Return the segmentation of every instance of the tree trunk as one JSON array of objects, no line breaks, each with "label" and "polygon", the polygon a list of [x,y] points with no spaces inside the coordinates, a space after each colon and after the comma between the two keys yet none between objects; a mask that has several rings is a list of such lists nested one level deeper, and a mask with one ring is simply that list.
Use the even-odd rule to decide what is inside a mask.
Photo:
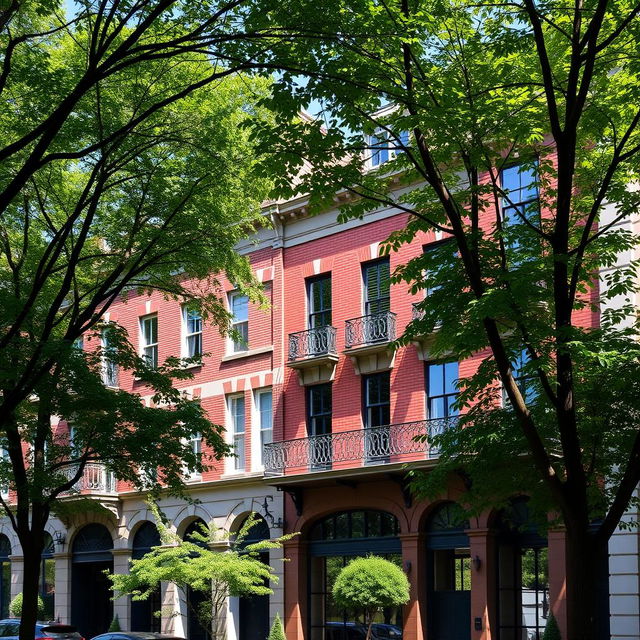
[{"label": "tree trunk", "polygon": [[41,554],[41,549],[33,542],[34,535],[32,531],[27,537],[28,541],[21,539],[21,543],[23,552],[23,573],[22,596],[23,597],[19,640],[34,640],[35,632],[35,624],[37,620]]},{"label": "tree trunk", "polygon": [[567,527],[567,536],[565,549],[566,557],[566,599],[567,621],[567,640],[601,640],[598,636],[599,621],[598,612],[602,611],[602,604],[599,600],[599,581],[602,568],[606,565],[608,547],[607,542],[596,542],[595,536],[581,528],[577,531],[572,531]]}]

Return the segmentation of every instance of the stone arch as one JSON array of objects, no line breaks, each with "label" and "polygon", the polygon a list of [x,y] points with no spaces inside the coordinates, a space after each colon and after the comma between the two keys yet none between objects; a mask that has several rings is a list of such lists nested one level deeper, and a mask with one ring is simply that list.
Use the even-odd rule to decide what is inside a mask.
[{"label": "stone arch", "polygon": [[84,514],[79,514],[77,518],[74,518],[74,523],[67,528],[67,537],[66,544],[68,549],[71,550],[73,545],[74,540],[79,532],[87,525],[92,524],[100,524],[106,527],[112,538],[114,548],[118,548],[122,542],[115,516],[108,515],[101,513],[88,513]]},{"label": "stone arch", "polygon": [[11,548],[11,555],[21,555],[22,552],[20,543],[15,532],[11,526],[3,523],[0,527],[0,535],[5,536],[9,541]]},{"label": "stone arch", "polygon": [[208,526],[213,520],[213,516],[201,505],[189,505],[181,510],[173,519],[176,534],[181,538],[183,537],[185,530],[189,527],[191,523],[199,519],[204,521]]},{"label": "stone arch", "polygon": [[325,517],[337,512],[361,510],[385,511],[395,516],[399,523],[401,535],[410,532],[410,525],[407,510],[398,502],[390,498],[370,496],[360,494],[356,494],[351,498],[347,493],[345,497],[338,497],[333,503],[323,505],[312,511],[310,507],[306,507],[303,515],[298,518],[292,530],[300,532],[301,536],[305,538],[315,523]]}]

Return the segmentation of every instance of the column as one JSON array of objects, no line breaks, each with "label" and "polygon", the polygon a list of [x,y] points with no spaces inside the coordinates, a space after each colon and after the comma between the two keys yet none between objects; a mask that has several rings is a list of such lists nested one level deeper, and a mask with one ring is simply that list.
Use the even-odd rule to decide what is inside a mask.
[{"label": "column", "polygon": [[561,633],[561,637],[566,638],[567,629],[566,610],[566,556],[565,552],[566,538],[564,530],[556,529],[548,531],[548,564],[549,586],[549,597],[551,609],[557,622]]},{"label": "column", "polygon": [[55,619],[64,624],[71,624],[71,605],[72,583],[72,554],[69,552],[54,553],[55,569],[55,588],[54,611]]},{"label": "column", "polygon": [[496,605],[497,561],[496,547],[493,534],[489,529],[473,529],[465,531],[469,537],[471,564],[471,640],[491,640],[496,637]]},{"label": "column", "polygon": [[404,615],[403,640],[422,640],[424,636],[422,608],[426,605],[425,599],[426,593],[425,556],[423,540],[419,533],[400,534],[403,568],[409,580],[410,586],[410,601],[404,608]]},{"label": "column", "polygon": [[[130,629],[131,621],[131,600],[129,596],[122,596],[114,600],[113,607],[113,615],[118,617],[121,629]],[[129,573],[131,554],[131,549],[112,549],[113,559],[113,574],[125,574]]]},{"label": "column", "polygon": [[287,640],[303,640],[307,602],[307,551],[305,543],[296,538],[286,543],[284,549],[284,555],[289,561],[285,563],[284,578],[285,591],[284,606],[284,621]]},{"label": "column", "polygon": [[9,559],[11,567],[11,582],[10,601],[12,601],[18,594],[22,592],[23,584],[23,556],[19,555],[10,555]]}]

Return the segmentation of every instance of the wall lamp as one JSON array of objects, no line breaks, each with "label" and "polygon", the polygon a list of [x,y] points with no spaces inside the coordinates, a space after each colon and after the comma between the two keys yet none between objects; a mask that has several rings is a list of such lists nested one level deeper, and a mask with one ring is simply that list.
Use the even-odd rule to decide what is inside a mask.
[{"label": "wall lamp", "polygon": [[61,549],[63,549],[66,542],[66,536],[64,532],[62,531],[56,531],[53,537],[55,545]]},{"label": "wall lamp", "polygon": [[475,570],[479,571],[482,565],[482,561],[478,555],[474,555],[472,562]]}]

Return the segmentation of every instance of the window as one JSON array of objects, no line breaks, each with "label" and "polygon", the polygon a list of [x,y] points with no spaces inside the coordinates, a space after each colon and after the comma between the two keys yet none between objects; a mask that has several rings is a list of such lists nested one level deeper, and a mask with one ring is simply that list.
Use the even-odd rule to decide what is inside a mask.
[{"label": "window", "polygon": [[[10,466],[9,452],[6,448],[2,447],[0,450],[0,457],[6,466],[7,479],[11,475]],[[9,479],[0,483],[0,495],[3,499],[7,499],[9,496]]]},{"label": "window", "polygon": [[307,418],[307,423],[308,435],[313,436],[322,435],[331,433],[332,429],[332,388],[331,384],[323,384],[308,387]]},{"label": "window", "polygon": [[330,435],[332,430],[332,384],[322,384],[309,387],[307,393],[307,429],[310,437],[309,446],[309,467],[314,470],[331,468],[332,460],[332,448]]},{"label": "window", "polygon": [[[201,433],[197,432],[191,436],[189,442],[191,450],[199,463],[201,461],[202,453],[202,438]],[[190,472],[187,468],[185,471],[185,475],[193,479],[200,477],[200,473],[194,470]]]},{"label": "window", "polygon": [[51,620],[55,617],[54,609],[55,593],[55,571],[54,546],[53,539],[49,533],[45,533],[44,538],[44,545],[41,557],[40,576],[40,595],[43,601],[45,612],[44,619]]},{"label": "window", "polygon": [[233,352],[247,351],[249,338],[248,331],[248,297],[238,292],[232,292],[229,296],[229,305],[232,316],[231,328],[235,335],[233,338]]},{"label": "window", "polygon": [[77,428],[69,424],[68,427],[68,439],[70,454],[72,457],[76,457],[82,453],[81,445],[77,436]]},{"label": "window", "polygon": [[407,147],[409,142],[409,131],[401,131],[397,139],[384,129],[379,127],[374,133],[368,137],[368,143],[370,155],[369,160],[371,167],[377,167],[396,157],[404,151],[399,146]]},{"label": "window", "polygon": [[273,441],[273,427],[272,404],[272,390],[258,391],[256,397],[256,405],[258,416],[260,436],[259,440],[260,446],[260,453],[258,458],[263,465],[263,458],[264,446]]},{"label": "window", "polygon": [[390,309],[390,267],[388,258],[364,265],[363,270],[363,275],[365,291],[365,315],[372,315],[389,311]]},{"label": "window", "polygon": [[[513,376],[525,402],[530,402],[536,399],[538,394],[535,388],[536,375],[532,374],[529,368],[530,358],[528,352],[523,348],[512,363],[512,368]],[[510,407],[508,396],[503,390],[503,406]]]},{"label": "window", "polygon": [[365,427],[371,428],[390,424],[390,373],[386,371],[379,373],[370,375],[363,377],[364,391],[364,419]]},{"label": "window", "polygon": [[453,406],[457,398],[458,392],[457,386],[458,378],[458,362],[448,362],[446,363],[431,363],[427,364],[427,409],[428,419],[446,418],[452,416],[457,415],[457,410]]},{"label": "window", "polygon": [[190,358],[196,357],[202,355],[202,318],[201,313],[197,310],[183,307],[184,352],[185,357]]},{"label": "window", "polygon": [[148,366],[155,369],[158,365],[158,319],[157,315],[152,315],[144,317],[140,320],[142,343],[142,354],[145,359]]},{"label": "window", "polygon": [[245,470],[245,403],[244,396],[232,396],[229,400],[229,410],[231,422],[231,429],[233,449],[236,457],[234,459],[234,470]]},{"label": "window", "polygon": [[112,360],[115,353],[115,348],[112,343],[111,336],[111,328],[106,328],[101,331],[102,366],[101,364],[102,374],[102,380],[104,385],[108,387],[118,387],[118,364]]},{"label": "window", "polygon": [[[539,214],[538,193],[536,184],[537,176],[537,163],[533,166],[516,165],[502,169],[500,177],[502,190],[508,195],[502,199],[502,218],[505,228],[523,223],[522,217],[534,223]],[[509,247],[513,250],[517,250],[520,244],[517,238],[511,237],[509,241]]]},{"label": "window", "polygon": [[332,281],[330,275],[325,275],[308,281],[308,306],[309,312],[308,323],[308,327],[312,329],[331,325],[332,319],[331,309],[332,305],[331,287]]}]

